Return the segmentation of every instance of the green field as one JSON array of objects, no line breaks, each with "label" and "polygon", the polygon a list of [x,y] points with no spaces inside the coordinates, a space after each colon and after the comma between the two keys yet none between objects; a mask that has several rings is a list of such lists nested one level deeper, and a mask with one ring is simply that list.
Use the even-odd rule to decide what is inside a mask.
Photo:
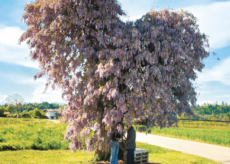
[{"label": "green field", "polygon": [[[219,145],[230,147],[230,128],[229,123],[212,122],[198,121],[182,121],[178,123],[178,127],[164,128],[160,129],[159,127],[150,128],[147,130],[151,130],[151,134],[153,134],[171,137],[185,139],[197,141],[202,142]],[[135,126],[138,132],[138,128],[142,126]]]},{"label": "green field", "polygon": [[207,129],[216,129],[229,130],[230,132],[230,122],[225,122],[209,121],[194,121],[184,120],[180,120],[178,123],[178,127],[181,128],[190,128]]},{"label": "green field", "polygon": [[[65,131],[67,124],[52,122],[47,120],[31,119],[27,119],[19,118],[21,119],[11,118],[0,118],[0,164],[11,163],[9,164],[40,163],[54,163],[52,164],[61,163],[91,163],[95,160],[93,156],[94,152],[89,153],[87,152],[78,151],[73,155],[69,149],[68,151],[68,141],[62,142],[64,137]],[[216,164],[216,162],[203,158],[196,156],[186,154],[179,152],[158,147],[141,143],[137,143],[137,147],[140,148],[145,149],[149,151],[149,160],[153,163],[176,164],[180,163],[183,164],[192,164],[197,163],[212,164]]]},{"label": "green field", "polygon": [[66,128],[67,124],[63,124],[51,122],[47,120],[31,119],[25,119],[19,118],[21,119],[11,118],[0,118],[0,151],[7,150],[19,150],[26,149],[43,150],[47,150],[60,149],[67,150],[68,148],[69,143],[67,141],[63,142],[62,142],[64,138],[64,132]]},{"label": "green field", "polygon": [[[73,154],[68,150],[50,150],[46,151],[32,150],[22,150],[18,151],[0,151],[0,163],[5,164],[61,164],[79,164],[94,163],[95,161],[94,157],[93,156],[94,152],[88,153],[89,152],[75,151],[77,152]],[[220,163],[213,161],[200,157],[192,155],[190,155],[175,151],[166,149],[159,147],[141,143],[137,143],[137,147],[143,149],[148,150],[149,152],[149,159],[150,163],[159,164],[215,164],[220,164]]]}]

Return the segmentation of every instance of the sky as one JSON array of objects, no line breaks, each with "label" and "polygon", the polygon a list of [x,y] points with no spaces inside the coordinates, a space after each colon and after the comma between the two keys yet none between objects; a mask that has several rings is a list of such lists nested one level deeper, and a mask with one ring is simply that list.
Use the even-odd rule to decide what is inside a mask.
[{"label": "sky", "polygon": [[[208,51],[217,53],[214,55],[212,54],[204,60],[205,67],[202,71],[197,73],[198,78],[193,83],[198,94],[197,100],[197,104],[210,103],[222,103],[222,100],[230,105],[230,23],[229,19],[230,11],[230,1],[224,0],[140,0],[118,0],[124,10],[128,15],[122,19],[127,20],[134,20],[139,18],[143,15],[152,10],[156,10],[158,11],[167,8],[176,11],[185,10],[191,12],[197,17],[199,27],[201,32],[209,36],[209,41],[210,47]],[[52,103],[65,103],[61,96],[61,90],[54,90],[50,89],[45,93],[43,93],[45,87],[46,77],[43,77],[35,81],[33,77],[39,70],[38,63],[30,60],[29,55],[30,50],[25,43],[18,45],[18,39],[27,28],[27,26],[21,20],[23,13],[23,7],[32,0],[0,0],[0,104],[5,103],[5,99],[8,95],[17,94],[21,95],[27,103],[30,102],[39,102],[46,101]]]}]

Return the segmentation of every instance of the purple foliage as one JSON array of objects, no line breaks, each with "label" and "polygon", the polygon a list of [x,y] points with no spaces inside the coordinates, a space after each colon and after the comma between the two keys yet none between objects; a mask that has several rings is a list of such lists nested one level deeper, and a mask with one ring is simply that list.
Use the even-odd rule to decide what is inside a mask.
[{"label": "purple foliage", "polygon": [[[96,142],[101,141],[101,125],[105,125],[107,129],[115,128],[120,133],[124,132],[122,124],[125,119],[125,125],[131,125],[135,118],[146,121],[148,127],[157,125],[163,127],[172,125],[176,120],[175,114],[180,114],[184,112],[188,115],[192,114],[190,106],[196,103],[196,93],[191,81],[196,79],[196,71],[201,71],[204,66],[201,60],[209,55],[205,49],[208,45],[207,35],[199,33],[199,28],[193,15],[187,12],[178,12],[166,10],[149,12],[140,19],[133,22],[122,22],[119,17],[125,14],[116,0],[60,0],[56,1],[36,0],[25,6],[23,19],[29,27],[21,37],[20,42],[26,41],[31,49],[30,59],[40,61],[41,72],[35,75],[35,79],[48,74],[46,89],[50,86],[63,89],[63,97],[69,104],[61,111],[64,116],[62,122],[69,122],[66,133],[65,138],[71,140],[70,149],[75,150],[81,147],[79,136],[85,138],[87,151],[92,151]],[[87,139],[93,127],[95,131],[93,138]]]}]

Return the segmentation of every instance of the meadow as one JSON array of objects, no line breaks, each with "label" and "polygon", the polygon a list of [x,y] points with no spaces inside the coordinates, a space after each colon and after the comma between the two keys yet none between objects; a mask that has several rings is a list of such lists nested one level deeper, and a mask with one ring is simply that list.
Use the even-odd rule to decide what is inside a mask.
[{"label": "meadow", "polygon": [[62,124],[51,122],[47,120],[33,119],[19,118],[21,119],[11,118],[0,118],[0,151],[7,150],[20,150],[24,149],[45,150],[51,150],[58,149],[67,150],[68,148],[69,143],[70,142],[66,141],[63,142],[64,136],[64,132],[66,128],[67,124]]},{"label": "meadow", "polygon": [[[165,136],[177,138],[190,140],[207,143],[225,146],[230,147],[230,127],[229,123],[225,122],[217,122],[197,121],[181,121],[179,122],[178,123],[178,127],[162,128],[162,129],[158,127],[150,128],[147,130],[152,134],[160,135]],[[138,129],[144,126],[136,125],[135,127],[137,131],[139,131]]]},{"label": "meadow", "polygon": [[[22,150],[18,151],[0,151],[0,163],[8,164],[41,164],[39,163],[46,164],[87,164],[96,163],[96,159],[94,157],[94,151],[90,153],[81,151],[77,151],[73,154],[68,150],[49,150],[45,151],[35,150]],[[146,144],[140,143],[137,142],[137,147],[143,149],[148,150],[149,152],[149,163],[154,164],[210,164],[219,164],[221,163],[217,162],[200,157],[179,152],[159,147]]]},{"label": "meadow", "polygon": [[217,129],[230,130],[230,122],[226,122],[214,121],[200,121],[184,120],[179,120],[178,125],[179,128],[191,128],[208,129]]},{"label": "meadow", "polygon": [[[76,151],[76,153],[72,153],[68,148],[68,141],[63,142],[65,131],[67,124],[53,122],[46,120],[32,119],[18,118],[20,119],[12,118],[0,118],[0,163],[20,164],[24,164],[31,163],[38,164],[40,163],[45,164],[52,163],[50,164],[63,163],[67,164],[76,163],[93,163],[97,160],[94,157],[94,152],[89,153],[81,151]],[[209,164],[219,164],[217,162],[200,157],[162,148],[155,146],[142,143],[137,143],[138,148],[144,149],[149,151],[149,161],[152,163],[177,164],[192,164],[196,163]]]}]

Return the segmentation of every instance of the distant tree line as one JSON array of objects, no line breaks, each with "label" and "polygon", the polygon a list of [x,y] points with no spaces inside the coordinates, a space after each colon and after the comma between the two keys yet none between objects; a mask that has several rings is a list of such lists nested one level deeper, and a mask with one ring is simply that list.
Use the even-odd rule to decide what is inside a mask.
[{"label": "distant tree line", "polygon": [[[58,109],[63,107],[65,105],[61,105],[54,103],[43,102],[41,103],[24,103],[24,104],[20,106],[19,112],[22,113],[24,111],[29,111],[27,112],[34,110],[36,108],[40,110],[49,109]],[[16,112],[15,106],[11,105],[10,105],[6,103],[6,104],[0,106],[1,109],[7,112],[14,113]]]},{"label": "distant tree line", "polygon": [[[19,113],[19,118],[35,118],[48,119],[48,117],[46,116],[44,111],[42,110],[38,110],[40,109],[36,108],[33,110],[29,110],[31,111],[24,110],[23,112]],[[17,114],[15,113],[11,114],[8,115],[7,113],[6,117],[16,118],[17,116]]]},{"label": "distant tree line", "polygon": [[198,113],[196,114],[200,114],[202,115],[207,114],[211,114],[216,115],[214,114],[230,113],[230,105],[229,105],[226,103],[222,102],[219,106],[217,103],[215,104],[204,103],[203,105],[198,105],[194,107],[193,106],[193,111],[196,112]]},{"label": "distant tree line", "polygon": [[197,119],[204,120],[212,120],[229,121],[230,115],[230,105],[224,102],[220,103],[222,104],[216,104],[218,103],[213,104],[209,103],[205,103],[201,105],[198,105],[194,107],[192,107],[193,112],[194,112],[197,117]]},{"label": "distant tree line", "polygon": [[[230,104],[228,104],[224,102],[223,101],[220,105],[216,103],[214,104],[206,103],[192,107],[192,111],[195,113],[196,117],[197,118],[191,117],[191,119],[208,120],[217,120],[228,121],[230,117]],[[26,116],[28,111],[30,114],[30,116],[38,117],[40,115],[33,114],[34,110],[40,109],[39,110],[42,112],[43,112],[44,109],[57,109],[62,108],[66,105],[61,105],[54,103],[43,102],[41,103],[25,103],[20,107],[19,112],[22,114],[20,115]],[[6,116],[4,114],[4,112],[10,112],[11,114],[15,114],[16,112],[16,107],[11,105],[8,105],[7,103],[3,105],[0,105],[0,117],[2,116]],[[184,114],[183,113],[181,117],[178,118],[183,119],[187,119],[187,116]],[[41,117],[44,114],[42,113]]]},{"label": "distant tree line", "polygon": [[8,104],[0,105],[0,117],[10,117],[17,118],[15,117],[32,118],[47,118],[45,115],[44,109],[55,109],[64,108],[65,105],[61,105],[54,103],[43,102],[41,103],[24,103],[24,104],[20,106],[19,111],[18,117],[17,114],[16,106]]}]

